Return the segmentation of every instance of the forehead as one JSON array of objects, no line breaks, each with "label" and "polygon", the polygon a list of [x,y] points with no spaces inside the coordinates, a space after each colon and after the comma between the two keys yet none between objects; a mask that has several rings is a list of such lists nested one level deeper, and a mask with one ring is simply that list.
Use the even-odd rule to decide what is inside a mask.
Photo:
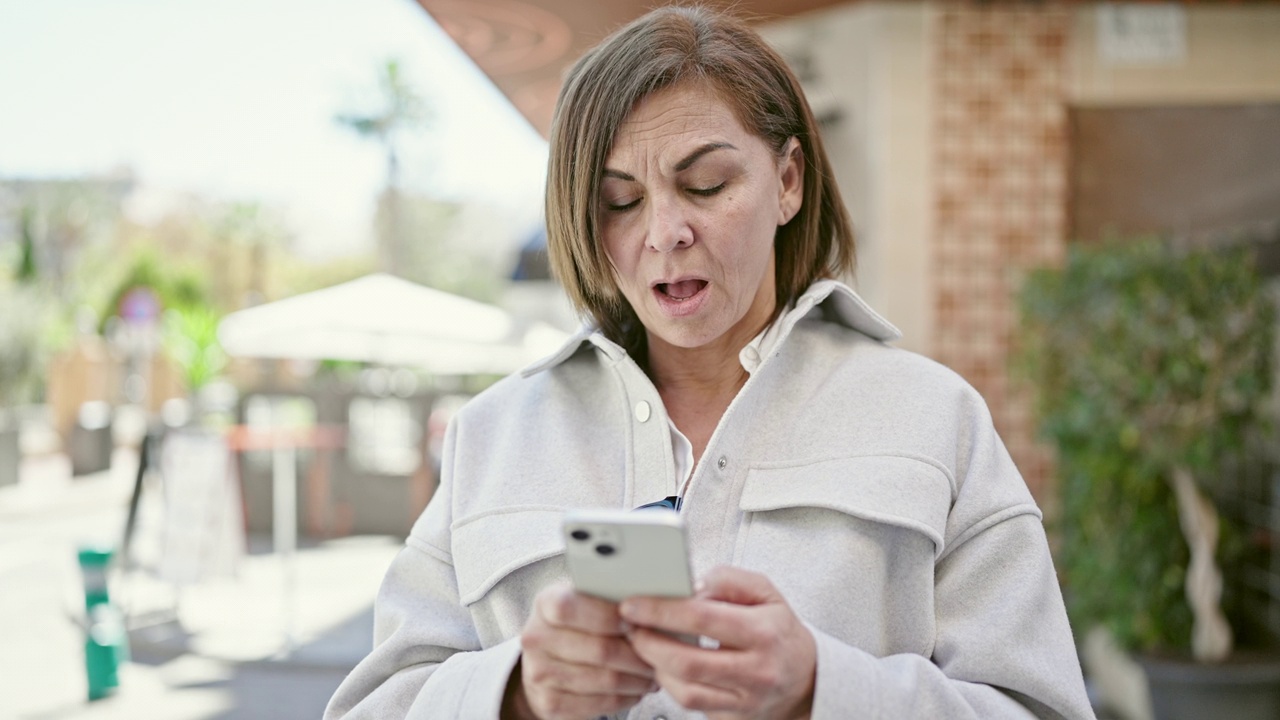
[{"label": "forehead", "polygon": [[745,128],[740,121],[735,108],[713,88],[701,83],[686,83],[654,92],[639,101],[618,128],[609,158],[618,159],[638,153],[658,152],[667,147],[678,149],[689,143],[700,143],[716,139],[729,140],[735,144],[752,139],[764,144]]}]

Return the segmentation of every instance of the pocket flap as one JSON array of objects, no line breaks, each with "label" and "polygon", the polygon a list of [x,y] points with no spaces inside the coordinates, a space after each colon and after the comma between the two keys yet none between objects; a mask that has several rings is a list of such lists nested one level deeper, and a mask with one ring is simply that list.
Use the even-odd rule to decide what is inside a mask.
[{"label": "pocket flap", "polygon": [[480,599],[500,580],[518,569],[543,559],[563,553],[562,522],[564,508],[548,506],[520,506],[487,511],[456,521],[452,528],[452,545],[461,603],[468,606]]},{"label": "pocket flap", "polygon": [[921,532],[934,542],[937,555],[942,553],[947,519],[953,499],[953,486],[948,476],[941,468],[921,459],[899,456],[867,456],[831,459],[797,464],[755,466],[749,469],[739,508],[750,513],[796,507],[820,507],[834,510],[869,521],[901,527]]}]

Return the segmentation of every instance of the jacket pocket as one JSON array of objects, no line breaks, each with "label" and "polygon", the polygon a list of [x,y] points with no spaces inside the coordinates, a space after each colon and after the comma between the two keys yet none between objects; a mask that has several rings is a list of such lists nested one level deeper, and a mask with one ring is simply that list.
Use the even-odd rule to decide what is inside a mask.
[{"label": "jacket pocket", "polygon": [[748,513],[799,507],[826,508],[868,521],[917,531],[933,542],[935,557],[941,554],[946,523],[954,493],[952,481],[942,469],[925,460],[899,456],[866,456],[831,459],[797,464],[774,464],[755,466],[749,469],[739,508]]},{"label": "jacket pocket", "polygon": [[517,506],[486,511],[457,520],[452,527],[452,551],[460,598],[463,605],[469,606],[480,600],[506,577],[525,567],[542,560],[563,554],[564,550],[561,527],[564,508],[551,506]]},{"label": "jacket pocket", "polygon": [[953,485],[944,469],[924,459],[896,456],[866,456],[830,459],[804,463],[760,465],[749,468],[740,502],[743,520],[735,551],[735,564],[767,574],[803,619],[832,635],[878,656],[907,651],[929,655],[933,640],[933,565],[943,548],[946,523],[953,496]]}]

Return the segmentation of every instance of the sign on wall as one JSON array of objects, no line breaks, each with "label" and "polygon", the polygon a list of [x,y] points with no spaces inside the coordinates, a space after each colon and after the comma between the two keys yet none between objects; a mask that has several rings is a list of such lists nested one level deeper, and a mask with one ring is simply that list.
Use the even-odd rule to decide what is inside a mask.
[{"label": "sign on wall", "polygon": [[1170,3],[1103,3],[1096,6],[1097,30],[1097,50],[1100,61],[1115,65],[1175,65],[1185,61],[1187,54],[1187,33],[1185,9],[1181,5]]}]

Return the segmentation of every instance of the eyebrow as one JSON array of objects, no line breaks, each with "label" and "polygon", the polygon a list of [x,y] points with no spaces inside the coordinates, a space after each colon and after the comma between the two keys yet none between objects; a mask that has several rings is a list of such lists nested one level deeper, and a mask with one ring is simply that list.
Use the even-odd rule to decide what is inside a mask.
[{"label": "eyebrow", "polygon": [[733,145],[723,142],[713,143],[715,142],[704,145],[695,150],[679,162],[675,164],[674,170],[678,172],[684,171],[690,167],[699,159],[703,156],[713,151],[721,149],[736,149]]},{"label": "eyebrow", "polygon": [[[686,170],[706,154],[721,149],[738,149],[731,144],[724,142],[712,142],[701,146],[682,159],[674,165],[674,171],[679,172]],[[628,181],[635,181],[634,176],[621,171],[606,168],[603,172],[603,176]]]}]

